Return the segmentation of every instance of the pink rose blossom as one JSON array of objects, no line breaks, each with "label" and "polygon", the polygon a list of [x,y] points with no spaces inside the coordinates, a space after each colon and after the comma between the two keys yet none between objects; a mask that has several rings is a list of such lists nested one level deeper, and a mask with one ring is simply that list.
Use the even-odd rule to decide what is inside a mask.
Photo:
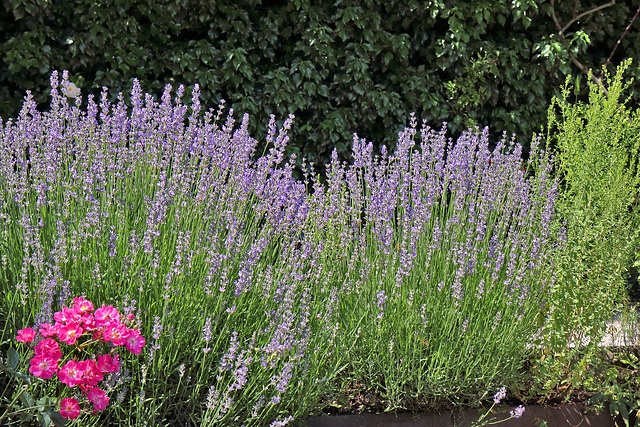
[{"label": "pink rose blossom", "polygon": [[94,310],[94,306],[90,301],[83,298],[77,297],[73,300],[74,302],[73,309],[77,314],[81,315],[85,314]]},{"label": "pink rose blossom", "polygon": [[57,336],[59,339],[69,345],[73,345],[79,337],[83,334],[83,330],[78,323],[74,322],[63,326],[59,329]]},{"label": "pink rose blossom", "polygon": [[82,361],[77,364],[78,369],[83,371],[82,378],[82,384],[80,384],[80,388],[84,390],[91,387],[96,386],[99,382],[103,380],[103,375],[101,371],[97,368],[95,361],[91,360],[85,360],[87,361]]},{"label": "pink rose blossom", "polygon": [[101,356],[98,356],[98,360],[96,364],[97,368],[103,373],[110,373],[119,371],[120,365],[119,356],[116,352],[113,357],[109,354]]},{"label": "pink rose blossom", "polygon": [[41,378],[45,379],[52,378],[53,374],[58,370],[58,361],[48,357],[40,356],[36,356],[30,360],[30,365],[29,371],[34,375]]},{"label": "pink rose blossom", "polygon": [[109,324],[105,329],[103,335],[104,341],[112,341],[115,346],[119,346],[125,344],[130,334],[130,331],[124,325],[120,324]]},{"label": "pink rose blossom", "polygon": [[76,399],[72,398],[66,398],[61,401],[60,405],[61,407],[60,411],[60,415],[64,418],[70,419],[72,420],[76,418],[80,414],[80,410],[79,405]]},{"label": "pink rose blossom", "polygon": [[94,316],[90,313],[83,315],[80,320],[82,328],[86,331],[92,331],[96,329],[96,322]]},{"label": "pink rose blossom", "polygon": [[58,342],[51,338],[48,338],[41,341],[35,346],[34,350],[36,356],[47,357],[56,360],[56,361],[62,357],[62,353],[59,346]]},{"label": "pink rose blossom", "polygon": [[41,323],[39,330],[40,334],[44,337],[50,337],[56,335],[58,331],[59,327],[57,324],[53,325],[53,326],[47,323],[43,323],[42,325]]},{"label": "pink rose blossom", "polygon": [[87,394],[87,398],[94,404],[94,410],[99,411],[105,409],[109,401],[109,397],[107,396],[105,391],[97,387],[92,387]]},{"label": "pink rose blossom", "polygon": [[120,321],[120,316],[117,310],[112,305],[106,306],[103,305],[102,307],[96,310],[94,314],[96,319],[97,327],[105,326],[113,323],[118,324]]},{"label": "pink rose blossom", "polygon": [[28,342],[32,342],[35,337],[35,331],[31,328],[26,328],[18,331],[18,334],[16,338],[17,341],[25,343]]},{"label": "pink rose blossom", "polygon": [[81,316],[73,310],[69,308],[65,307],[61,311],[54,313],[54,320],[62,326],[69,323],[79,322]]},{"label": "pink rose blossom", "polygon": [[129,336],[126,341],[126,346],[127,350],[128,350],[134,354],[140,354],[142,349],[145,344],[145,340],[138,330],[130,330]]},{"label": "pink rose blossom", "polygon": [[70,387],[74,387],[82,382],[83,370],[78,367],[78,363],[70,359],[57,373],[59,380]]}]

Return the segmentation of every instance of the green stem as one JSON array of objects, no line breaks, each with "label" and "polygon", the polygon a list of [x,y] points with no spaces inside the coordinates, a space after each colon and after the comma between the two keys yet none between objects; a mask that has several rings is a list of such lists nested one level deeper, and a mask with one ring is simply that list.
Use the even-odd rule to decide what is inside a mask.
[{"label": "green stem", "polygon": [[13,416],[22,412],[25,412],[29,410],[34,409],[48,407],[53,407],[53,405],[37,405],[35,406],[27,407],[7,414],[6,411],[2,418],[0,418],[0,422],[6,415],[6,417]]},{"label": "green stem", "polygon": [[[487,410],[487,412],[479,418],[477,422],[480,422],[487,417],[487,416],[491,411],[495,405],[495,402],[494,402],[491,407]],[[486,425],[484,424],[483,424],[481,425]]]},{"label": "green stem", "polygon": [[[10,413],[8,413],[8,412],[19,398],[28,388],[25,388],[27,389],[21,387],[21,389],[20,393],[18,393],[7,407],[7,408],[3,414],[0,418],[0,422],[4,419],[17,413],[19,413],[24,410],[22,410],[17,411]],[[26,408],[25,410],[31,408]]]},{"label": "green stem", "polygon": [[495,422],[490,422],[484,425],[493,425],[501,423],[509,420],[515,417],[511,416],[510,417],[503,420],[493,421]]}]

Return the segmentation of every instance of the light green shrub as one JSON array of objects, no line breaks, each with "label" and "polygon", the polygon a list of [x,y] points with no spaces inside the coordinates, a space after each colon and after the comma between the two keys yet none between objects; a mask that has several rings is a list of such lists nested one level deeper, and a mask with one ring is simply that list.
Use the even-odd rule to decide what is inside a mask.
[{"label": "light green shrub", "polygon": [[[633,207],[640,180],[638,169],[640,136],[640,112],[627,109],[623,94],[632,81],[623,82],[623,75],[631,61],[626,61],[619,66],[613,80],[605,73],[604,85],[590,83],[589,104],[569,103],[570,87],[568,80],[561,98],[554,98],[549,110],[548,146],[555,147],[555,168],[561,183],[555,223],[558,231],[558,244],[550,274],[554,276],[553,296],[546,312],[546,323],[542,333],[545,355],[539,367],[544,389],[554,388],[562,383],[570,389],[580,385],[582,374],[586,373],[589,357],[596,349],[606,330],[606,323],[617,309],[628,302],[625,277],[632,262],[633,248],[638,246],[638,216]],[[568,345],[577,342],[588,343],[569,350]]]}]

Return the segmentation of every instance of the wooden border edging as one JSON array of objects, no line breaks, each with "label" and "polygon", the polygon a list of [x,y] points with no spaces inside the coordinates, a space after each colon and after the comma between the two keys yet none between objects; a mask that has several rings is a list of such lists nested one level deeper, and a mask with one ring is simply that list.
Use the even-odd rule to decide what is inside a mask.
[{"label": "wooden border edging", "polygon": [[[315,427],[467,427],[479,418],[479,410],[471,409],[457,412],[425,413],[410,414],[412,413],[356,414],[331,416],[325,415],[310,417],[298,426]],[[538,406],[528,406],[520,419],[512,419],[496,425],[503,427],[538,427],[542,425],[541,421],[546,421],[546,427],[616,427],[614,420],[606,410],[599,413],[586,412],[584,404],[569,404],[558,407]],[[508,412],[516,407],[500,407],[493,415],[490,414],[487,418],[493,417],[496,421],[510,417]]]}]

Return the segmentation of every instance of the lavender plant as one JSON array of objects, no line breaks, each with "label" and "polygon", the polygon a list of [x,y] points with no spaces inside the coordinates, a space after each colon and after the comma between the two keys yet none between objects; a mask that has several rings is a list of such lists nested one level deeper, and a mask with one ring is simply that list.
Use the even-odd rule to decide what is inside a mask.
[{"label": "lavender plant", "polygon": [[524,361],[539,309],[548,296],[550,283],[537,279],[550,263],[547,255],[557,187],[550,173],[552,161],[534,139],[530,160],[522,162],[520,146],[504,139],[490,152],[487,131],[471,130],[455,142],[411,119],[411,125],[400,133],[397,152],[373,155],[372,144],[353,136],[353,165],[341,164],[335,154],[324,178],[303,160],[303,179],[294,179],[295,157],[284,158],[292,116],[278,129],[272,116],[267,137],[269,152],[255,154],[256,141],[247,134],[248,116],[237,127],[231,111],[201,111],[196,85],[189,108],[182,103],[182,86],[173,100],[169,85],[158,103],[134,81],[129,112],[122,95],[115,106],[106,101],[106,88],[98,105],[90,94],[87,110],[80,110],[81,93],[73,106],[58,91],[69,86],[67,75],[52,74],[51,111],[40,113],[28,93],[19,118],[0,124],[0,246],[2,253],[0,283],[10,320],[2,329],[4,342],[26,323],[47,323],[56,309],[78,295],[134,313],[148,342],[140,358],[109,381],[119,398],[99,421],[84,419],[80,422],[151,425],[187,420],[194,425],[285,424],[320,408],[334,396],[356,389],[375,393],[385,409],[425,406],[436,399],[453,396],[480,396],[485,389],[512,381]]},{"label": "lavender plant", "polygon": [[[308,409],[330,372],[323,372],[325,352],[310,352],[306,349],[331,348],[331,333],[323,329],[310,333],[326,316],[315,316],[324,305],[322,292],[315,292],[302,260],[290,264],[306,204],[305,186],[291,178],[293,163],[282,163],[289,119],[279,133],[272,118],[268,139],[275,147],[256,162],[251,161],[256,142],[246,134],[247,116],[236,130],[231,111],[225,123],[220,123],[222,112],[200,114],[196,87],[187,126],[184,121],[188,108],[181,104],[182,87],[173,104],[168,86],[160,103],[142,95],[139,85],[134,83],[130,115],[122,99],[116,106],[106,102],[106,89],[99,105],[89,96],[87,111],[81,111],[60,95],[57,74],[52,75],[52,110],[40,114],[28,94],[19,119],[1,125],[1,176],[2,252],[5,262],[2,271],[2,287],[15,323],[4,326],[3,340],[29,319],[38,324],[51,321],[52,310],[77,295],[118,305],[142,318],[149,350],[128,375],[113,379],[113,386],[134,381],[122,397],[122,406],[111,411],[114,419],[129,419],[136,425],[152,424],[185,414],[203,425],[225,422],[276,419],[279,412],[295,415]],[[64,74],[61,87],[69,84]]]},{"label": "lavender plant", "polygon": [[524,164],[521,159],[521,147],[504,139],[490,152],[487,131],[469,130],[455,144],[446,138],[444,129],[437,133],[424,126],[416,143],[416,123],[414,118],[410,127],[400,134],[396,153],[373,156],[371,144],[354,137],[354,165],[342,165],[335,158],[328,170],[327,189],[316,189],[311,199],[324,207],[311,222],[323,232],[315,235],[328,248],[321,267],[340,289],[340,352],[348,355],[350,377],[341,379],[345,385],[375,393],[387,409],[417,406],[439,397],[464,396],[480,393],[495,381],[513,381],[526,358],[528,341],[537,327],[536,318],[552,284],[539,279],[550,263],[545,247],[553,240],[550,234],[558,183],[551,177],[551,157],[539,151],[537,138],[532,145],[532,157]]}]

